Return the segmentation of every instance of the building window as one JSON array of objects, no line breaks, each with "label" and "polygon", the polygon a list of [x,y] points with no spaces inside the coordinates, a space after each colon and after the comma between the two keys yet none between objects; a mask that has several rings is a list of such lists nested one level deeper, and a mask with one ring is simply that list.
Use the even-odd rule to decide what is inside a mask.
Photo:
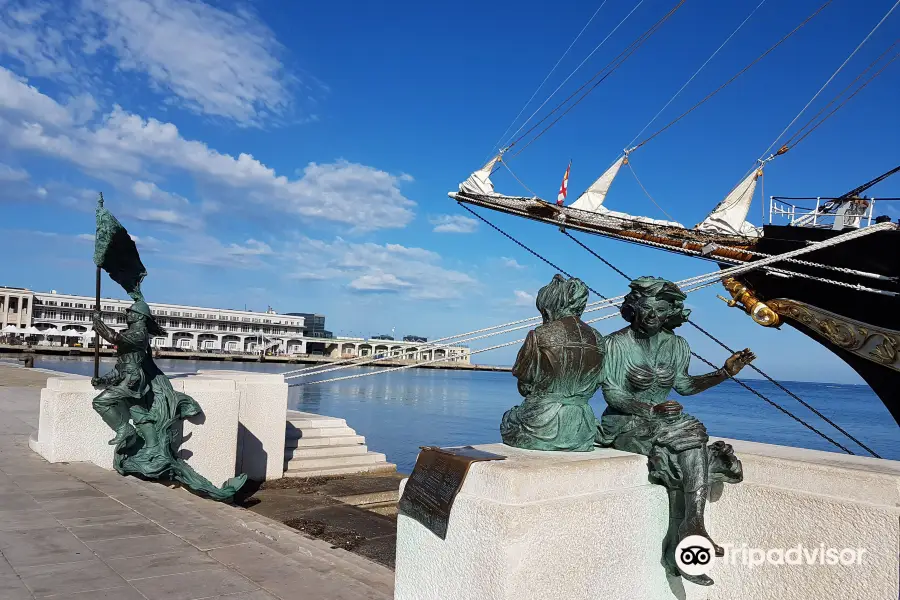
[{"label": "building window", "polygon": [[45,303],[49,306],[56,306],[57,304],[57,302],[55,301],[48,301]]},{"label": "building window", "polygon": [[180,316],[180,312],[172,311],[171,314],[173,316]]},{"label": "building window", "polygon": [[73,317],[74,320],[79,321],[85,321],[87,316],[83,313],[75,313]]},{"label": "building window", "polygon": [[87,309],[86,304],[82,303],[76,303],[75,306],[77,308],[85,309],[86,307]]},{"label": "building window", "polygon": [[72,316],[72,312],[64,311],[60,313],[60,318],[63,320],[71,320]]}]

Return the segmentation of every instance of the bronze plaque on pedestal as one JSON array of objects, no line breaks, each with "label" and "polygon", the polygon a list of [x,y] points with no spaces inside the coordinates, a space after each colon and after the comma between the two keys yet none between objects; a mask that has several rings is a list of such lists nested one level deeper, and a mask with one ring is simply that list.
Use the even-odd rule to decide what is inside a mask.
[{"label": "bronze plaque on pedestal", "polygon": [[415,519],[441,538],[445,540],[451,510],[454,500],[461,487],[470,466],[473,462],[493,460],[501,460],[507,457],[478,450],[470,446],[445,448],[430,447],[422,447],[413,471],[406,483],[404,491],[399,503],[399,509],[403,514]]}]

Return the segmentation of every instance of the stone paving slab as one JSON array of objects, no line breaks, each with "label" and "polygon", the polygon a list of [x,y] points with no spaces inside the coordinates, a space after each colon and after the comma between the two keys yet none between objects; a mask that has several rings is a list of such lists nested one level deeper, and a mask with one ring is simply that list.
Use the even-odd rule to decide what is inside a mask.
[{"label": "stone paving slab", "polygon": [[9,373],[27,370],[0,365],[0,453],[0,600],[104,600],[200,600],[281,600],[307,598],[326,600],[386,600],[393,597],[393,572],[383,566],[302,534],[270,519],[245,510],[198,497],[182,489],[122,476],[85,463],[50,464],[27,448],[28,435],[35,430],[42,373]]}]

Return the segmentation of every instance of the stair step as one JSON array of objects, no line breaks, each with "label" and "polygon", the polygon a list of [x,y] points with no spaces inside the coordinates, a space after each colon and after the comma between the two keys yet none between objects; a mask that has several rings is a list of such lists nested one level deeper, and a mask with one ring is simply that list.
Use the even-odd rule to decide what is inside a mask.
[{"label": "stair step", "polygon": [[362,508],[371,512],[385,516],[395,516],[399,513],[397,503],[393,503],[389,505],[370,507],[366,506]]},{"label": "stair step", "polygon": [[356,435],[356,431],[346,425],[338,427],[312,427],[300,429],[292,429],[288,428],[286,432],[286,439],[315,438],[331,437],[350,436]]},{"label": "stair step", "polygon": [[286,427],[292,426],[299,429],[310,428],[346,427],[347,425],[345,420],[336,418],[326,417],[320,418],[291,418],[287,419]]},{"label": "stair step", "polygon": [[380,463],[386,462],[386,457],[383,453],[371,452],[361,455],[339,456],[327,456],[311,458],[295,458],[287,461],[288,468],[337,468],[349,465],[362,465]]},{"label": "stair step", "polygon": [[366,444],[354,444],[352,445],[333,445],[311,446],[286,449],[284,453],[284,460],[313,458],[335,456],[366,455],[368,451]]},{"label": "stair step", "polygon": [[372,492],[341,496],[332,496],[334,499],[350,505],[357,506],[368,510],[371,507],[378,507],[382,505],[388,505],[392,504],[396,505],[399,500],[399,480],[398,482],[398,489],[385,491]]},{"label": "stair step", "polygon": [[337,447],[344,446],[355,446],[365,444],[365,440],[364,436],[356,435],[343,435],[341,436],[321,438],[314,437],[310,438],[300,438],[286,439],[285,444],[285,449],[312,447],[333,446]]},{"label": "stair step", "polygon": [[284,477],[313,477],[348,474],[367,472],[372,473],[379,473],[396,472],[396,465],[391,463],[378,463],[374,464],[349,465],[337,468],[296,468],[285,470]]}]

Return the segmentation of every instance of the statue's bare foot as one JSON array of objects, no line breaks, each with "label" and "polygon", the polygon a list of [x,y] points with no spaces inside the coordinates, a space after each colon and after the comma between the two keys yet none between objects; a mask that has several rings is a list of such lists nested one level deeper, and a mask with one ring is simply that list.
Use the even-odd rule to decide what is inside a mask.
[{"label": "statue's bare foot", "polygon": [[131,440],[136,435],[136,431],[130,423],[125,423],[116,430],[116,435],[113,439],[109,441],[109,445],[117,446],[122,443]]}]

